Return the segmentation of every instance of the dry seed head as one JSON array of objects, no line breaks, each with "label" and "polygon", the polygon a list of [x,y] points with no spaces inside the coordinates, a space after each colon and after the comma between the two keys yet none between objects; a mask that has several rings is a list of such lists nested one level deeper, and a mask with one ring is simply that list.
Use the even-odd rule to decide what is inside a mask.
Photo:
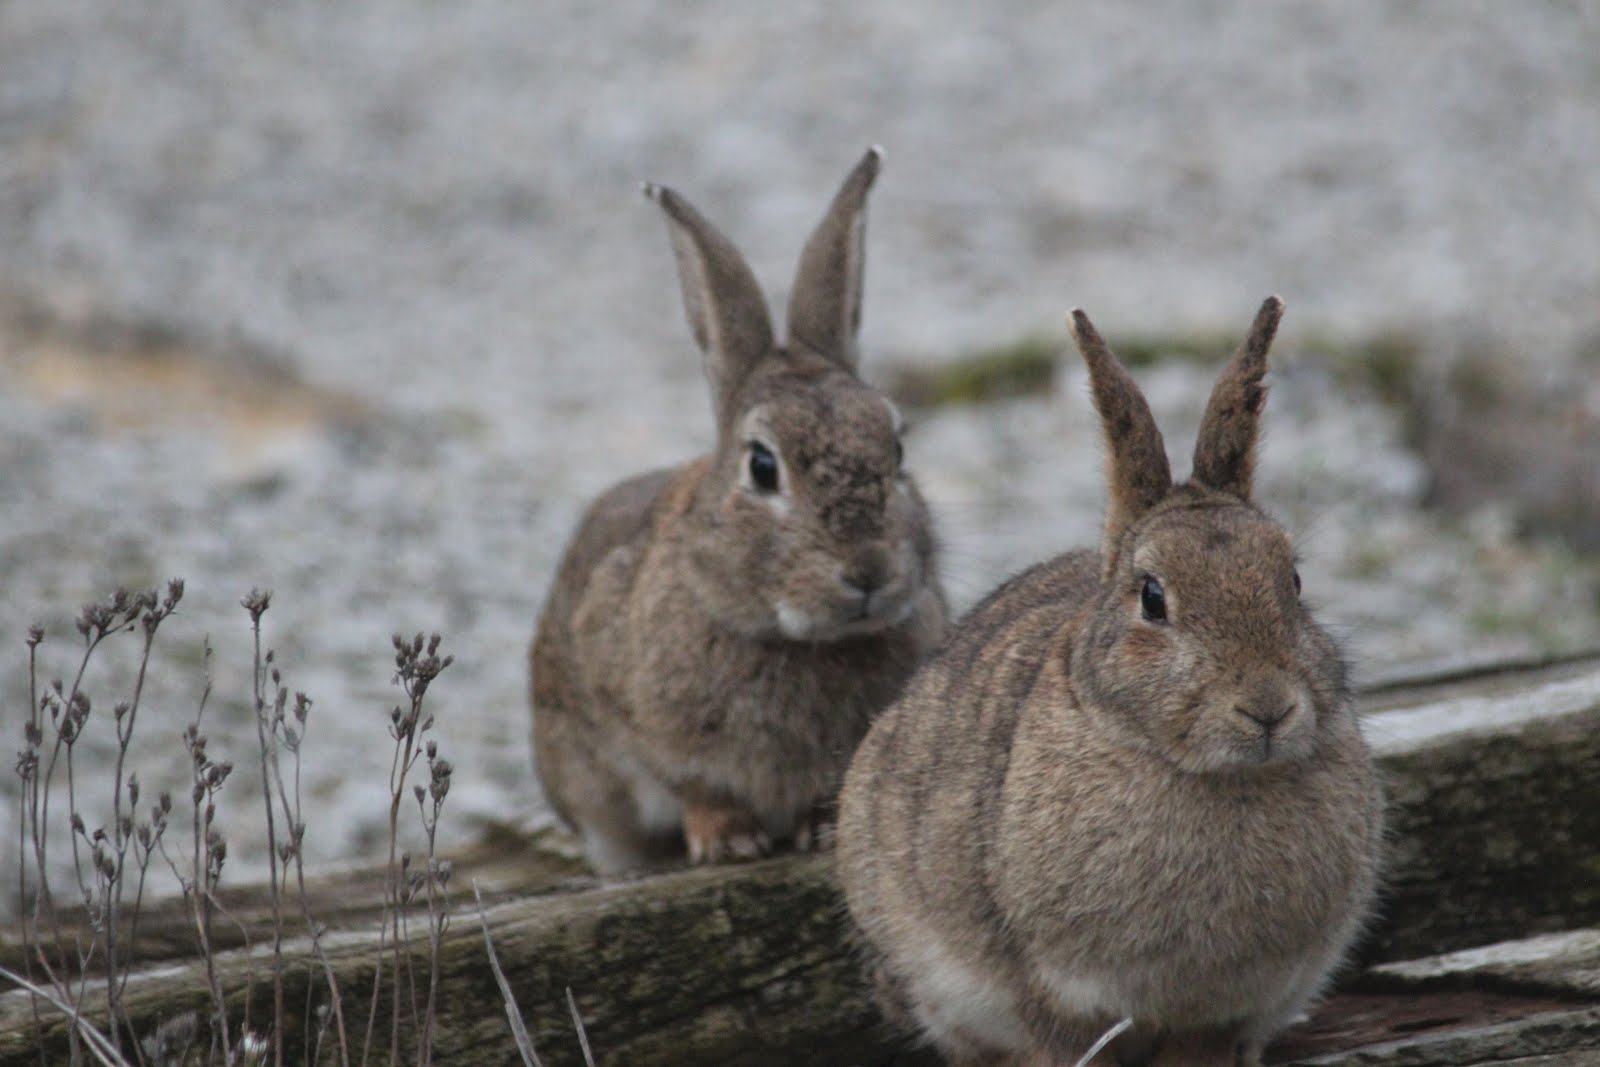
[{"label": "dry seed head", "polygon": [[249,594],[241,600],[241,604],[250,616],[253,623],[259,623],[260,617],[269,609],[272,592],[252,588]]},{"label": "dry seed head", "polygon": [[453,866],[450,860],[446,859],[431,862],[434,877],[438,885],[442,887],[447,885],[453,873]]}]

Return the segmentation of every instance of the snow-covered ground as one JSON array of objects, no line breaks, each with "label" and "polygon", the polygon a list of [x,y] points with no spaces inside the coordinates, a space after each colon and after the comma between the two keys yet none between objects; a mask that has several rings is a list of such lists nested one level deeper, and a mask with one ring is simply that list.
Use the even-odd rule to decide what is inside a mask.
[{"label": "snow-covered ground", "polygon": [[[872,205],[864,341],[867,373],[1036,335],[1065,339],[1063,310],[1083,305],[1107,336],[1240,334],[1267,292],[1288,300],[1263,461],[1262,499],[1301,537],[1306,584],[1369,677],[1408,664],[1591,645],[1600,635],[1592,565],[1513,538],[1504,508],[1448,521],[1419,508],[1427,477],[1392,411],[1340,385],[1306,351],[1312,343],[1401,329],[1446,347],[1468,338],[1538,379],[1571,372],[1600,330],[1600,4],[1098,4],[857,1],[811,5],[580,3],[251,4],[236,0],[112,6],[95,0],[12,0],[0,6],[0,582],[0,699],[7,738],[21,745],[28,623],[48,624],[46,678],[73,670],[71,615],[113,587],[188,579],[183,611],[164,628],[134,756],[147,793],[187,781],[178,732],[195,708],[204,635],[214,644],[211,752],[249,764],[249,631],[239,598],[255,585],[276,592],[265,626],[289,685],[316,699],[304,767],[313,860],[374,856],[386,817],[392,631],[440,630],[457,660],[433,693],[441,746],[457,767],[443,834],[466,837],[473,819],[542,820],[527,749],[525,644],[559,550],[583,501],[619,476],[696,454],[710,439],[709,410],[660,218],[635,190],[640,178],[675,184],[737,239],[780,307],[801,242],[847,168],[871,142],[889,153]],[[1018,566],[1096,536],[1101,495],[1099,445],[1075,358],[1067,355],[1053,395],[924,416],[907,449],[944,532],[949,589],[964,606]],[[1214,366],[1172,362],[1139,371],[1178,458],[1185,454]],[[132,640],[108,649],[77,771],[93,817]],[[236,777],[224,808],[234,879],[262,867],[258,785]],[[0,825],[14,826],[16,782],[0,775]],[[103,344],[153,324],[165,332],[132,347]]]}]

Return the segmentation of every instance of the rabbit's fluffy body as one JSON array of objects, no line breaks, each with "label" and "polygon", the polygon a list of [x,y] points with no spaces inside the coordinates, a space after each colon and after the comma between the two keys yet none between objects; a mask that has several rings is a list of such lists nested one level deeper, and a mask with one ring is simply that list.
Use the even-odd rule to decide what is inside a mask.
[{"label": "rabbit's fluffy body", "polygon": [[943,633],[944,603],[935,572],[935,546],[925,506],[901,462],[899,414],[855,374],[864,198],[878,167],[874,151],[852,172],[804,254],[789,311],[790,343],[774,345],[762,295],[742,256],[691,207],[669,189],[647,189],[667,212],[692,328],[706,356],[718,421],[717,451],[681,467],[636,477],[614,487],[592,504],[567,550],[540,621],[532,651],[535,755],[545,792],[560,816],[582,834],[596,867],[609,874],[682,856],[704,861],[756,854],[783,840],[808,844],[819,807],[830,801],[859,738]]},{"label": "rabbit's fluffy body", "polygon": [[1068,553],[1013,578],[972,610],[866,737],[850,769],[840,801],[839,865],[850,908],[866,940],[886,1008],[954,1058],[977,1063],[1031,1055],[1073,1060],[1122,1017],[1135,1023],[1096,1063],[1253,1063],[1264,1041],[1314,997],[1360,927],[1374,892],[1381,831],[1381,795],[1355,719],[1339,649],[1301,603],[1291,547],[1284,531],[1248,501],[1265,351],[1281,305],[1271,301],[1214,394],[1190,482],[1172,487],[1161,439],[1138,392],[1083,317],[1078,325],[1110,447],[1112,493],[1103,549]]}]

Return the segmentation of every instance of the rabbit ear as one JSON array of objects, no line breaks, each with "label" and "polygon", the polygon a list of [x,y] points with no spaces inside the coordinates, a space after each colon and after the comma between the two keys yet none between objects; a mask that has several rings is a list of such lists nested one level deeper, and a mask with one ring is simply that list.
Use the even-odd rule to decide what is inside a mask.
[{"label": "rabbit ear", "polygon": [[773,334],[765,298],[750,267],[734,245],[679,194],[667,187],[645,183],[641,190],[666,212],[688,320],[696,342],[705,355],[705,365],[712,384],[719,420],[723,418],[730,396],[752,366],[773,349]]},{"label": "rabbit ear", "polygon": [[1267,391],[1263,381],[1267,366],[1267,355],[1285,306],[1280,298],[1272,295],[1261,305],[1248,336],[1214,385],[1200,428],[1194,454],[1193,480],[1216,490],[1230,493],[1247,502],[1251,496],[1259,422]]},{"label": "rabbit ear", "polygon": [[1089,371],[1094,403],[1101,417],[1108,453],[1109,496],[1104,535],[1104,549],[1108,571],[1111,567],[1122,532],[1170,491],[1172,483],[1164,442],[1144,395],[1106,344],[1082,310],[1073,309],[1068,324]]},{"label": "rabbit ear", "polygon": [[855,339],[860,326],[863,288],[866,197],[880,169],[883,152],[874,145],[847,176],[803,251],[788,306],[789,339],[855,373],[858,357]]}]

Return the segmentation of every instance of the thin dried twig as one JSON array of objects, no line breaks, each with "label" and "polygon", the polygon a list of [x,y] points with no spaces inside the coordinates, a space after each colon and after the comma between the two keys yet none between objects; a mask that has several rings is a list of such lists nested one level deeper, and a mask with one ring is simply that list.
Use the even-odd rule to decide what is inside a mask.
[{"label": "thin dried twig", "polygon": [[84,1038],[96,1060],[105,1067],[133,1067],[112,1045],[110,1041],[82,1019],[75,1007],[61,1000],[50,990],[0,965],[0,976],[27,990],[35,996],[45,1000],[69,1018],[75,1030]]},{"label": "thin dried twig", "polygon": [[1087,1051],[1075,1064],[1074,1067],[1087,1067],[1098,1053],[1104,1049],[1117,1037],[1133,1025],[1133,1019],[1129,1017],[1123,1019],[1106,1031]]},{"label": "thin dried twig", "polygon": [[525,1067],[542,1067],[526,1028],[508,981],[498,960],[490,933],[478,883],[473,879],[473,890],[491,969],[501,993],[506,1014]]},{"label": "thin dried twig", "polygon": [[586,1032],[585,1026],[579,1012],[570,985],[566,989],[566,996],[569,1008],[580,1043],[581,1048],[587,1067],[596,1067]]},{"label": "thin dried twig", "polygon": [[253,589],[240,601],[251,619],[253,651],[252,700],[256,723],[263,803],[266,819],[270,903],[273,923],[273,956],[272,979],[273,1003],[273,1055],[277,1067],[282,1067],[285,1011],[283,977],[284,965],[282,953],[283,923],[276,817],[272,791],[272,772],[276,770],[276,747],[268,744],[269,723],[266,700],[266,670],[277,671],[272,666],[273,653],[269,650],[264,657],[261,640],[261,617],[270,607],[271,591]]}]

